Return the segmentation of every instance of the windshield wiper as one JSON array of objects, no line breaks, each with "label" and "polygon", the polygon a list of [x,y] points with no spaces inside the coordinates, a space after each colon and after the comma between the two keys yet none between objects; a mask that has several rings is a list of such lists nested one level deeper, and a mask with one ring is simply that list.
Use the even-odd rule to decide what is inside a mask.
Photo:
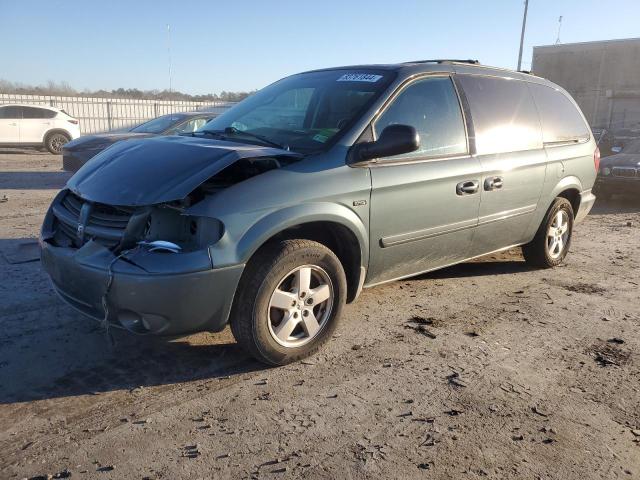
[{"label": "windshield wiper", "polygon": [[224,129],[224,133],[227,134],[243,135],[251,137],[255,139],[263,142],[280,149],[289,151],[289,146],[280,144],[273,141],[261,135],[252,133],[247,131],[240,130],[235,127],[230,126]]}]

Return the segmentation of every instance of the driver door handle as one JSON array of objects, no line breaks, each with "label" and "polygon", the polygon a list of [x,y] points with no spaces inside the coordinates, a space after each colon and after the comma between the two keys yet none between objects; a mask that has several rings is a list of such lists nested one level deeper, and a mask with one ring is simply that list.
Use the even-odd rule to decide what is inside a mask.
[{"label": "driver door handle", "polygon": [[456,195],[468,195],[477,193],[479,189],[479,180],[469,180],[461,182],[456,185]]}]

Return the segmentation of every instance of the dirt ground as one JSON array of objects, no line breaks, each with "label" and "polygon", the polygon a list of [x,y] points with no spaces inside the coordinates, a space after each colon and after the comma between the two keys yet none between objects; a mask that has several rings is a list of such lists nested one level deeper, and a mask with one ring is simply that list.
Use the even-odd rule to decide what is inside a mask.
[{"label": "dirt ground", "polygon": [[552,270],[531,270],[524,265],[518,251],[366,290],[356,303],[348,306],[336,336],[318,356],[294,365],[268,370],[238,350],[229,331],[173,339],[136,337],[118,332],[113,348],[95,323],[64,305],[52,291],[36,257],[35,238],[49,202],[69,176],[60,171],[61,157],[36,152],[0,150],[0,478],[96,478],[100,479],[263,478],[357,479],[364,478],[459,478],[590,479],[640,478],[640,200],[618,200],[599,205],[577,229],[567,264]]}]

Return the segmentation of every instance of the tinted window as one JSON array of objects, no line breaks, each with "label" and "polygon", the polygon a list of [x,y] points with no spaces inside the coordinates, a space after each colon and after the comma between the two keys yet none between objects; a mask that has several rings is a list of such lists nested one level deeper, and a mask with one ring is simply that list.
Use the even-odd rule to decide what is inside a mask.
[{"label": "tinted window", "polygon": [[376,122],[374,128],[378,137],[385,127],[395,124],[403,124],[413,126],[417,131],[420,137],[420,148],[415,152],[402,155],[402,157],[453,155],[467,153],[467,148],[465,130],[459,102],[453,84],[449,77],[436,77],[417,81],[404,89]]},{"label": "tinted window", "polygon": [[640,141],[636,140],[628,144],[622,149],[622,153],[629,154],[640,154]]},{"label": "tinted window", "polygon": [[160,134],[171,127],[184,119],[184,115],[178,115],[171,114],[167,115],[161,116],[144,123],[135,127],[130,130],[131,132],[142,133]]},{"label": "tinted window", "polygon": [[563,92],[543,85],[535,84],[529,84],[530,88],[539,111],[543,130],[543,142],[559,142],[587,140],[589,137],[589,128],[584,121],[576,107]]},{"label": "tinted window", "polygon": [[22,107],[6,106],[8,107],[0,107],[0,118],[11,119],[22,119]]},{"label": "tinted window", "polygon": [[54,118],[57,114],[57,112],[51,110],[33,107],[23,107],[23,119],[39,119]]},{"label": "tinted window", "polygon": [[494,77],[481,76],[459,75],[459,80],[468,100],[475,132],[476,149],[478,154],[486,154],[536,149],[542,147],[542,141],[539,117],[526,83],[521,81]]},{"label": "tinted window", "polygon": [[169,134],[190,133],[195,131],[203,127],[210,118],[194,118],[177,126],[173,129],[168,132]]}]

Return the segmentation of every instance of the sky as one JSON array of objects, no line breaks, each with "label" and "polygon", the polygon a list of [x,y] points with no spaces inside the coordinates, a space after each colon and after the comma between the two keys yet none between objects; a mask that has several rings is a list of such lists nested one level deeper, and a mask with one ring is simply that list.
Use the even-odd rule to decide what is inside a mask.
[{"label": "sky", "polygon": [[[169,87],[169,44],[172,70],[172,89],[192,94],[218,93],[222,91],[246,91],[260,88],[284,76],[309,69],[366,63],[387,63],[430,58],[474,58],[485,64],[509,68],[516,68],[524,0],[380,0],[354,1],[344,0],[298,1],[280,0],[203,1],[157,0],[0,0],[0,79],[36,85],[49,81],[66,82],[76,89],[113,89],[117,88],[164,89]],[[561,43],[640,37],[640,0],[530,0],[522,68],[530,68],[532,46],[553,44],[556,40],[559,16],[563,15]],[[167,23],[170,27],[170,43],[167,37]]]}]

